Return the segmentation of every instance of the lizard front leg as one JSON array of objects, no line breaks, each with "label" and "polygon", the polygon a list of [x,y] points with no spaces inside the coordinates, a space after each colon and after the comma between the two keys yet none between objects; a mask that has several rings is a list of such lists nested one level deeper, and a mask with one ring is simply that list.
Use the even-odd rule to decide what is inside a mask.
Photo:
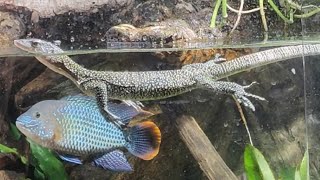
[{"label": "lizard front leg", "polygon": [[197,83],[206,88],[208,88],[215,91],[216,92],[234,95],[240,104],[241,103],[248,107],[253,111],[255,111],[255,108],[253,104],[247,97],[252,97],[259,100],[265,101],[265,98],[249,93],[248,94],[245,90],[257,82],[250,83],[252,84],[245,86],[243,86],[233,82],[221,81],[215,81],[209,78],[201,76],[197,76],[199,77],[196,77]]},{"label": "lizard front leg", "polygon": [[107,104],[108,100],[107,91],[107,86],[105,82],[93,80],[89,80],[87,81],[81,82],[81,85],[84,89],[86,91],[94,94],[96,98],[98,105],[105,113],[104,113],[110,120],[119,123],[120,125],[124,125],[121,123],[120,117],[119,117],[110,111],[109,112]]}]

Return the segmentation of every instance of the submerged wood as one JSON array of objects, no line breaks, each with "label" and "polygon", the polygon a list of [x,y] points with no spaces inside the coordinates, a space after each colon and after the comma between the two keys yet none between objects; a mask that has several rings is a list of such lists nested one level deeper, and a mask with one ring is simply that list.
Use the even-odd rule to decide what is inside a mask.
[{"label": "submerged wood", "polygon": [[185,143],[188,147],[192,154],[199,164],[201,169],[206,175],[210,179],[222,180],[225,179],[232,180],[236,180],[237,178],[233,173],[228,167],[213,146],[208,138],[199,126],[193,117],[189,116],[183,116],[178,118],[176,122],[176,126],[178,127],[180,135]]}]

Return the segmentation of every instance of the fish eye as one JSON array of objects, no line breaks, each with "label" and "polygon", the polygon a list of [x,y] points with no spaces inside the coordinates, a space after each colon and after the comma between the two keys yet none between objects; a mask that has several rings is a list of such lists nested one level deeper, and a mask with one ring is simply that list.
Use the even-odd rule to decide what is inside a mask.
[{"label": "fish eye", "polygon": [[40,118],[40,113],[38,112],[36,112],[35,115],[36,118]]},{"label": "fish eye", "polygon": [[32,41],[31,44],[32,47],[37,47],[39,43],[34,41]]}]

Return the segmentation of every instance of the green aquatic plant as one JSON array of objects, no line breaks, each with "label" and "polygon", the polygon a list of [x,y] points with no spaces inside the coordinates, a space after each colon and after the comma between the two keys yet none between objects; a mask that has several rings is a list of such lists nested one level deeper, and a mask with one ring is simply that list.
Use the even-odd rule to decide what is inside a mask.
[{"label": "green aquatic plant", "polygon": [[26,157],[20,154],[17,150],[18,149],[8,147],[2,144],[0,144],[0,152],[3,153],[9,153],[14,155],[20,158],[20,159],[23,164],[27,164],[28,161]]},{"label": "green aquatic plant", "polygon": [[[19,158],[23,164],[27,164],[28,162],[27,158],[19,153],[16,148],[11,148],[2,144],[0,144],[0,152],[3,153],[12,154]],[[21,138],[21,134],[14,124],[10,123],[10,133],[11,137],[15,140],[19,140]]]},{"label": "green aquatic plant", "polygon": [[[2,144],[0,144],[0,152],[3,153],[9,153],[14,155],[20,159],[23,164],[27,165],[31,164],[34,168],[34,172],[33,175],[35,179],[39,179],[40,180],[44,179],[55,180],[63,180],[68,179],[68,177],[64,167],[60,160],[49,150],[36,144],[30,140],[27,139],[30,145],[31,153],[31,159],[28,160],[27,158],[18,152],[16,148],[11,148]],[[12,137],[15,141],[20,139],[22,135],[21,134],[14,124],[10,123],[10,133]]]},{"label": "green aquatic plant", "polygon": [[63,165],[60,160],[58,160],[54,154],[51,151],[36,144],[30,140],[27,140],[29,141],[33,159],[33,165],[35,166],[35,170],[34,175],[41,179],[45,177],[50,180],[61,180],[68,179],[68,177]]},{"label": "green aquatic plant", "polygon": [[19,130],[17,128],[13,123],[10,123],[10,133],[11,137],[15,140],[19,140],[21,138],[21,134]]},{"label": "green aquatic plant", "polygon": [[[269,165],[267,161],[263,155],[258,149],[251,145],[247,145],[245,149],[244,156],[244,164],[245,170],[248,180],[274,180],[276,179]],[[306,151],[302,160],[300,164],[295,169],[294,167],[290,168],[282,168],[280,171],[279,177],[277,179],[282,180],[309,180],[308,169],[309,158],[308,151]]]},{"label": "green aquatic plant", "polygon": [[320,6],[310,5],[301,5],[291,0],[285,0],[281,1],[284,10],[282,12],[277,4],[272,0],[258,0],[258,7],[250,10],[243,10],[244,0],[240,0],[240,6],[238,10],[233,8],[228,4],[227,0],[216,0],[216,1],[212,15],[210,25],[211,29],[216,27],[216,21],[219,9],[221,8],[222,18],[222,24],[225,24],[226,20],[228,16],[227,10],[238,14],[238,17],[230,33],[231,35],[233,31],[238,25],[242,14],[247,14],[252,13],[257,11],[261,11],[260,12],[261,19],[265,33],[265,41],[267,38],[267,34],[268,30],[267,21],[265,15],[265,9],[266,9],[265,5],[266,1],[269,6],[276,14],[279,17],[287,24],[291,24],[297,19],[308,18],[320,12]]},{"label": "green aquatic plant", "polygon": [[294,173],[298,176],[294,176],[297,178],[295,179],[297,180],[297,179],[299,176],[301,180],[309,180],[308,171],[309,160],[309,156],[308,151],[306,151],[302,160],[300,166],[299,165],[296,169],[296,173]]},{"label": "green aquatic plant", "polygon": [[[31,141],[29,141],[32,154],[32,158],[30,162],[31,165],[35,168],[34,172],[34,176],[37,180],[38,179],[61,180],[68,179],[68,177],[66,173],[63,165],[55,156],[51,151],[36,144]],[[0,144],[0,152],[3,153],[10,153],[20,158],[21,162],[26,165],[30,164],[26,157],[20,154],[17,150],[18,149],[8,147],[2,144]]]},{"label": "green aquatic plant", "polygon": [[260,151],[253,146],[251,145],[247,145],[245,149],[244,156],[244,162],[246,174],[248,178],[248,180],[275,180],[275,178],[269,166],[269,165]]}]

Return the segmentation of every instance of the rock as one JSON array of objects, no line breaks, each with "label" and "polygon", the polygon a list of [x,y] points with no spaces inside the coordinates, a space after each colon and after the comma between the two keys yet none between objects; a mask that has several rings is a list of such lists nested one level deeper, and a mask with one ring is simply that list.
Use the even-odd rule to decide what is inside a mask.
[{"label": "rock", "polygon": [[106,33],[106,38],[108,41],[127,42],[161,42],[165,44],[169,43],[173,41],[186,40],[196,39],[197,36],[185,21],[181,20],[175,20],[170,20],[153,23],[150,23],[140,28],[137,28],[132,25],[126,24],[121,24],[113,27],[109,29]]},{"label": "rock", "polygon": [[[179,45],[189,41],[193,42],[198,39],[201,39],[202,36],[192,30],[188,23],[183,20],[179,19],[171,19],[159,22],[149,23],[140,27],[136,27],[132,25],[128,24],[122,24],[114,26],[107,31],[105,35],[108,42],[141,42],[164,45],[169,46],[169,44]],[[247,48],[248,49],[208,49],[190,50],[175,52],[171,52],[161,51],[154,53],[158,58],[163,59],[178,66],[194,63],[206,62],[214,57],[217,53],[221,55],[228,60],[232,60],[233,59],[247,54],[252,53],[252,50]],[[203,30],[202,33],[205,33]],[[206,32],[208,34],[209,31]]]},{"label": "rock", "polygon": [[[98,0],[100,1],[94,0],[79,0],[75,1],[63,0],[40,0],[42,1],[36,0],[29,0],[27,1],[13,1],[5,2],[5,5],[10,5],[18,7],[24,7],[32,11],[36,11],[39,15],[41,17],[49,17],[54,16],[58,14],[62,14],[66,12],[72,11],[79,12],[88,11],[92,10],[91,11],[95,12],[97,8],[104,6],[104,5],[109,7],[110,8],[119,8],[124,6],[128,6],[129,4],[133,2],[133,0]],[[3,5],[0,2],[0,6]]]},{"label": "rock", "polygon": [[11,69],[13,67],[14,63],[15,62],[11,59],[13,61],[6,61],[0,58],[0,102],[2,102],[0,105],[0,142],[7,137],[7,135],[9,130],[9,126],[7,121],[6,120],[7,109],[8,109],[10,93],[11,93],[13,72],[7,69]]},{"label": "rock", "polygon": [[183,11],[179,13],[182,13],[180,14],[192,13],[196,11],[194,7],[193,8],[192,4],[182,1],[183,2],[179,2],[176,6],[175,8],[177,12],[178,11]]},{"label": "rock", "polygon": [[26,29],[24,24],[21,19],[17,16],[7,12],[1,12],[0,10],[0,47],[6,47],[12,44],[12,42],[14,39],[18,39],[20,37],[24,34],[25,34]]},{"label": "rock", "polygon": [[17,157],[12,154],[10,154],[0,153],[0,169],[4,169],[6,167],[11,165],[11,166],[16,163]]}]

